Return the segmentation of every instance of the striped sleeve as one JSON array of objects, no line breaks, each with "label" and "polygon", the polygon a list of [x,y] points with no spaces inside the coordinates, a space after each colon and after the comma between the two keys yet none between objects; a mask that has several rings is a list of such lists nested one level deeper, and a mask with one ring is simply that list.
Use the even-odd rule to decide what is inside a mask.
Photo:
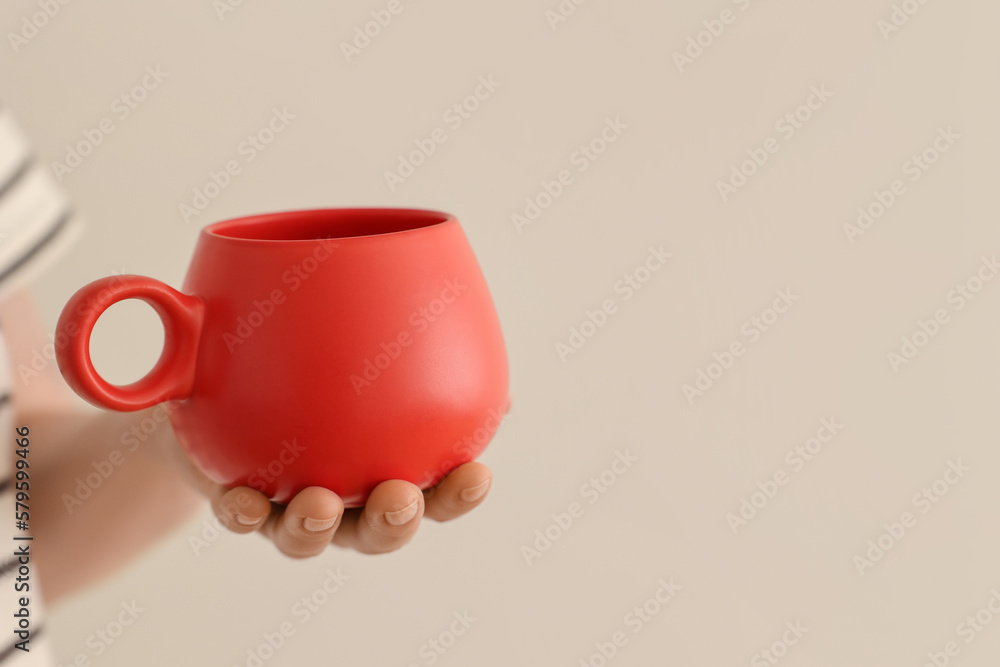
[{"label": "striped sleeve", "polygon": [[[7,109],[0,106],[0,299],[27,285],[73,243],[80,231],[80,224],[75,220],[66,197],[57,186],[52,176],[39,162]],[[30,561],[26,566],[17,553],[21,545],[33,545],[30,534],[14,529],[17,486],[14,478],[15,428],[24,425],[16,424],[11,397],[15,387],[12,380],[11,363],[4,336],[0,329],[0,479],[0,617],[7,619],[0,624],[0,666],[40,667],[55,665],[53,653],[45,632],[45,612],[35,568]],[[14,625],[26,608],[30,613],[30,636],[27,644],[21,644]]]},{"label": "striped sleeve", "polygon": [[66,198],[50,174],[31,151],[29,145],[7,108],[0,106],[0,298],[19,288],[27,285],[73,244],[81,230],[81,224],[75,218]]}]

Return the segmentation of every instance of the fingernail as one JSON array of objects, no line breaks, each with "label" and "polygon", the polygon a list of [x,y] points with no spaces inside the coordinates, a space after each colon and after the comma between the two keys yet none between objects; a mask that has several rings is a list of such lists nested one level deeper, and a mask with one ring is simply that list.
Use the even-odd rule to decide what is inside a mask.
[{"label": "fingernail", "polygon": [[309,517],[303,518],[303,528],[307,531],[316,533],[324,531],[332,527],[336,522],[339,517],[339,515],[326,520],[320,520]]},{"label": "fingernail", "polygon": [[462,490],[459,495],[461,500],[469,503],[477,501],[485,495],[489,488],[491,480],[487,479],[482,482],[472,487]]},{"label": "fingernail", "polygon": [[416,514],[419,507],[418,499],[414,499],[411,503],[404,508],[393,512],[388,512],[384,514],[386,522],[395,526],[400,526],[405,524],[411,520]]},{"label": "fingernail", "polygon": [[260,522],[260,518],[253,519],[241,513],[237,513],[233,516],[238,523],[244,526],[252,526],[257,524]]}]

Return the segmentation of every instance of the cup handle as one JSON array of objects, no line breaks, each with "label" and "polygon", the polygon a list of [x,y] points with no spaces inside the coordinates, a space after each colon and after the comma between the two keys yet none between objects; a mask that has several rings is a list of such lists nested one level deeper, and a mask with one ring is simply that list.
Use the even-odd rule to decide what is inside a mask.
[{"label": "cup handle", "polygon": [[[204,315],[204,303],[197,297],[183,294],[155,279],[133,275],[122,275],[99,279],[78,290],[64,307],[57,324],[56,339],[56,355],[59,367],[69,386],[84,399],[99,407],[121,411],[137,411],[168,400],[180,400],[189,396],[194,386],[198,348]],[[151,371],[134,383],[122,386],[110,384],[97,373],[90,355],[90,343],[93,327],[107,308],[120,301],[136,297],[146,302],[158,313],[164,327],[164,347],[157,362]]]}]

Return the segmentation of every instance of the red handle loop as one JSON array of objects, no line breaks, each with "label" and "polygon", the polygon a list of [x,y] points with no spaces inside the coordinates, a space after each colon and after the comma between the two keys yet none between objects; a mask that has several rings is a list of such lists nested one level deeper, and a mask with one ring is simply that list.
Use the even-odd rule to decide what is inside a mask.
[{"label": "red handle loop", "polygon": [[[141,276],[123,275],[99,279],[80,289],[66,304],[57,323],[56,354],[61,372],[71,388],[87,401],[99,407],[121,411],[137,411],[168,400],[179,400],[189,396],[194,386],[198,348],[204,313],[204,304],[198,297],[183,294],[157,280]],[[165,338],[163,350],[154,368],[140,380],[125,386],[112,385],[102,378],[95,369],[90,354],[90,340],[94,326],[105,310],[117,302],[132,298],[141,299],[153,307],[163,322]]]}]

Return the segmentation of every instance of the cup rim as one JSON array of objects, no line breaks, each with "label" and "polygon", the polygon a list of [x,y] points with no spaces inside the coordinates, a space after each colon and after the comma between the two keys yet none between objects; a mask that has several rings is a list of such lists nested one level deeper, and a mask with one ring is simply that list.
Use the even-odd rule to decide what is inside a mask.
[{"label": "cup rim", "polygon": [[[218,239],[234,242],[255,243],[314,243],[318,241],[342,241],[358,239],[399,236],[432,229],[457,221],[456,215],[439,210],[405,207],[344,207],[288,210],[257,214],[228,219],[209,224],[202,228],[202,234]],[[404,229],[368,234],[356,234],[323,238],[254,238],[224,233],[231,228],[270,224],[285,218],[321,217],[331,215],[336,217],[355,216],[382,216],[389,215],[410,218],[413,224]],[[421,221],[429,221],[424,224],[415,224]]]}]

